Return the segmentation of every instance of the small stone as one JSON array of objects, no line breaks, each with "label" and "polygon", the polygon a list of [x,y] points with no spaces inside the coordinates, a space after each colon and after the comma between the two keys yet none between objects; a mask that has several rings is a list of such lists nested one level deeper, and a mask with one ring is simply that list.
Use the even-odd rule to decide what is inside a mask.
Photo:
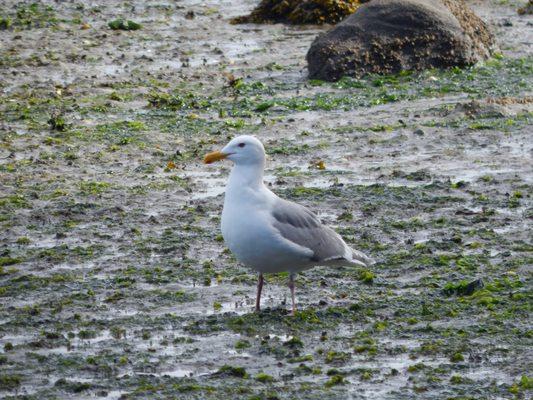
[{"label": "small stone", "polygon": [[482,279],[480,278],[469,283],[464,289],[462,293],[462,294],[467,296],[472,295],[475,291],[484,287],[484,283]]},{"label": "small stone", "polygon": [[509,19],[505,19],[501,21],[500,26],[509,27],[513,26],[513,24],[511,20]]}]

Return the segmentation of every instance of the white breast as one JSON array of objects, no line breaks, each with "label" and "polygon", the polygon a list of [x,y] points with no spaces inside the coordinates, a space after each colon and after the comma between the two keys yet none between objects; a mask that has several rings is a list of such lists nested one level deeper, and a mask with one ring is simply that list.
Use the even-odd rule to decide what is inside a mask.
[{"label": "white breast", "polygon": [[265,188],[268,193],[261,191],[256,191],[237,196],[233,193],[226,193],[226,197],[221,222],[222,233],[227,246],[240,262],[260,272],[271,272],[298,271],[309,267],[309,260],[313,252],[285,240],[273,226],[270,212],[271,196],[275,196]]}]

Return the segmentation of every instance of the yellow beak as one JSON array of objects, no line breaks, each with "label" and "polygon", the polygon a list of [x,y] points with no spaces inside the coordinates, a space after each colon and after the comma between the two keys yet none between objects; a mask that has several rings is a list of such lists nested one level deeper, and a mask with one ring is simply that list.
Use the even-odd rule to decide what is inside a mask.
[{"label": "yellow beak", "polygon": [[229,154],[226,154],[219,151],[213,151],[215,152],[208,153],[204,158],[204,163],[209,164],[226,158]]}]

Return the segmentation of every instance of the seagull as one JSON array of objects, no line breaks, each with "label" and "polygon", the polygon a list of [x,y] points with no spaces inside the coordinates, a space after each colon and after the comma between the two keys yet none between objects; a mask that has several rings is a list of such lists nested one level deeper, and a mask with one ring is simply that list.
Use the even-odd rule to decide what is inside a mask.
[{"label": "seagull", "polygon": [[205,156],[204,162],[208,164],[225,159],[231,160],[234,164],[227,183],[221,222],[221,230],[226,245],[241,263],[259,272],[255,310],[260,312],[260,303],[265,273],[289,272],[288,286],[291,292],[292,304],[292,315],[296,314],[295,295],[295,278],[297,273],[316,266],[367,266],[372,264],[373,260],[361,252],[350,248],[334,230],[322,224],[315,214],[302,205],[280,198],[265,186],[263,178],[266,159],[264,145],[255,136],[244,135],[233,138],[222,150],[211,152]]}]

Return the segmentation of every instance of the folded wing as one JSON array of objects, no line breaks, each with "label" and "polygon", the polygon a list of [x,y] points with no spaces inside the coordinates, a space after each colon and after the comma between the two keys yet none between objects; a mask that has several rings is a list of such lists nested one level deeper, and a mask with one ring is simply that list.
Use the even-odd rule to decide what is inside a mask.
[{"label": "folded wing", "polygon": [[283,238],[306,248],[312,250],[313,254],[309,261],[319,264],[323,262],[326,264],[351,264],[366,265],[370,259],[362,253],[349,248],[338,234],[330,228],[322,224],[312,212],[302,205],[278,198],[272,213],[274,220],[274,226],[280,233]]}]

